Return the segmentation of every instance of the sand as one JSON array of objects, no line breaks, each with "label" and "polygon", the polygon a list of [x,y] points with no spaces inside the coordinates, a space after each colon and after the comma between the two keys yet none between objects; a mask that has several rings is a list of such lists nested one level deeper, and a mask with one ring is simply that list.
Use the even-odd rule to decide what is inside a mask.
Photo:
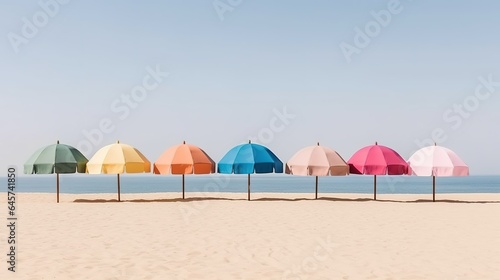
[{"label": "sand", "polygon": [[[378,195],[379,201],[370,201],[371,195],[349,194],[329,194],[316,201],[311,199],[314,194],[252,194],[253,201],[245,201],[246,194],[209,194],[208,197],[224,197],[228,199],[207,199],[207,194],[187,193],[187,197],[199,197],[182,202],[175,193],[151,194],[123,194],[121,203],[102,201],[115,199],[117,194],[61,195],[61,203],[55,204],[55,194],[36,194],[18,193],[17,210],[17,273],[7,272],[7,227],[3,225],[0,234],[2,262],[0,279],[301,279],[500,279],[500,194],[439,194],[437,199],[447,199],[433,203],[428,201],[430,195]],[[0,200],[3,214],[7,211],[5,194]]]}]

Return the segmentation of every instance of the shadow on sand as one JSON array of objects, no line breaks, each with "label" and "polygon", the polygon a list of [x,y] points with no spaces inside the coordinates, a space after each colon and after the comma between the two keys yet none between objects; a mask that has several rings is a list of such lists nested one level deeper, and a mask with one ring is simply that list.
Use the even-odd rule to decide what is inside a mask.
[{"label": "shadow on sand", "polygon": [[[163,199],[134,199],[126,200],[128,199],[123,199],[119,202],[131,202],[138,203],[159,202],[182,202],[205,201],[211,200],[232,201],[243,201],[247,199],[235,199],[227,198],[205,197],[190,197],[192,198],[181,199],[183,198]],[[81,203],[101,203],[114,202],[118,202],[118,200],[116,199],[108,199],[110,200],[102,199],[77,199],[72,202]]]},{"label": "shadow on sand", "polygon": [[[308,198],[298,198],[294,199],[286,198],[262,198],[252,199],[251,201],[259,202],[280,201],[292,202],[293,201],[312,201],[317,200],[321,201],[344,202],[364,202],[375,201],[370,198],[346,198],[324,197],[319,197],[318,199]],[[222,201],[245,201],[248,199],[238,198],[228,198],[206,197],[191,197],[184,199],[180,198],[166,199],[141,199],[121,200],[120,202],[146,203],[151,202],[182,202],[205,201],[215,200]],[[378,199],[377,202],[408,203],[453,203],[476,204],[495,204],[500,203],[500,201],[469,201],[461,200],[441,199],[434,202],[430,199],[406,200],[398,200]],[[79,203],[101,203],[118,202],[118,199],[77,199],[72,202]]]},{"label": "shadow on sand", "polygon": [[[441,199],[433,201],[432,199],[428,199],[406,200],[400,200],[380,199],[375,200],[378,202],[383,202],[404,203],[455,203],[476,204],[498,203],[500,203],[500,201],[468,201],[463,200]],[[357,199],[337,198],[319,198],[323,200],[336,201],[375,201],[372,199]]]}]

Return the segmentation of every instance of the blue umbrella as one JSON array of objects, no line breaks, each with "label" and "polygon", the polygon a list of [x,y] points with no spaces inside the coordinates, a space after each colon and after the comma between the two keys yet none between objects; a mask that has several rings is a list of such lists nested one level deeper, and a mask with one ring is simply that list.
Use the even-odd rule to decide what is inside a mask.
[{"label": "blue umbrella", "polygon": [[283,164],[274,153],[264,146],[258,144],[254,144],[250,142],[247,144],[242,144],[232,148],[231,150],[227,152],[225,156],[219,161],[217,171],[223,174],[248,174],[248,200],[250,200],[250,174],[255,173],[283,173]]}]

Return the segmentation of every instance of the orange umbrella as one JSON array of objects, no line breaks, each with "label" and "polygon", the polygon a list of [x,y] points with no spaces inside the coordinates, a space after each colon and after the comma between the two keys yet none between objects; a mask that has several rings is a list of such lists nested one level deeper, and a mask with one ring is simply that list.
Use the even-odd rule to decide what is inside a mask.
[{"label": "orange umbrella", "polygon": [[196,146],[188,144],[186,144],[184,140],[183,144],[177,145],[170,148],[163,153],[154,164],[153,174],[182,174],[182,184],[183,200],[185,197],[185,174],[209,174],[215,172],[215,162],[200,148]]}]

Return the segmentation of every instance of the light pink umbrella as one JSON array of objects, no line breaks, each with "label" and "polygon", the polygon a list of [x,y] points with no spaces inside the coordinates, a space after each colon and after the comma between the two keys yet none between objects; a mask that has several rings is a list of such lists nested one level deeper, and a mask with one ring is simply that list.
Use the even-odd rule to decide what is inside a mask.
[{"label": "light pink umbrella", "polygon": [[351,174],[355,174],[374,175],[374,200],[376,200],[376,183],[377,175],[401,175],[408,174],[408,165],[404,159],[394,150],[385,146],[379,145],[376,141],[375,145],[367,146],[357,151],[348,161]]},{"label": "light pink umbrella", "polygon": [[318,197],[318,176],[344,176],[349,174],[349,167],[342,157],[335,151],[329,148],[322,146],[318,145],[306,147],[298,151],[287,163],[285,173],[287,174],[307,176],[316,176],[316,200]]},{"label": "light pink umbrella", "polygon": [[441,146],[434,145],[432,146],[425,147],[415,152],[408,160],[409,168],[409,174],[420,176],[433,176],[433,201],[435,201],[435,190],[436,176],[469,176],[469,167],[464,162],[456,153],[449,149]]}]

